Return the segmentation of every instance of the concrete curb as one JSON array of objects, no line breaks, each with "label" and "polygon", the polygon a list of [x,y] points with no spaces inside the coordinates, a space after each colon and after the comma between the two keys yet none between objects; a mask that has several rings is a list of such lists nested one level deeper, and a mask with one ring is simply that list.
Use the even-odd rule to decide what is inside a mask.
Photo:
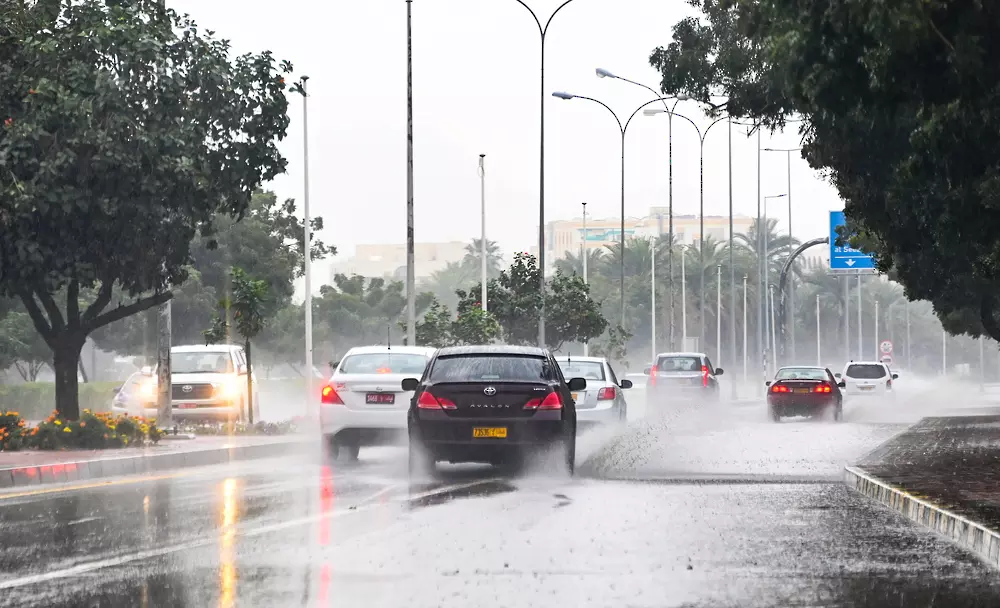
[{"label": "concrete curb", "polygon": [[1000,534],[964,517],[919,498],[900,488],[895,487],[879,479],[860,468],[845,466],[845,480],[848,486],[862,494],[898,512],[914,522],[929,528],[947,537],[960,546],[973,552],[986,561],[995,568],[1000,568]]},{"label": "concrete curb", "polygon": [[0,489],[28,487],[122,476],[144,474],[183,468],[212,465],[295,454],[306,446],[307,442],[300,437],[283,441],[244,445],[239,445],[155,454],[143,453],[110,458],[40,465],[0,468]]}]

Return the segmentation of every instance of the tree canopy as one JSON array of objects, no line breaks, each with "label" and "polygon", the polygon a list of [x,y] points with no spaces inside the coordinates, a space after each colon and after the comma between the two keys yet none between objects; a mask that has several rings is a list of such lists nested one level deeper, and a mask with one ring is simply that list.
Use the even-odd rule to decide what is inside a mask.
[{"label": "tree canopy", "polygon": [[[122,3],[96,0],[39,3],[52,10],[38,13],[2,43],[5,69],[0,70],[0,227],[0,295],[18,296],[54,355],[57,409],[68,418],[78,417],[76,368],[82,346],[92,331],[166,301],[189,274],[190,243],[198,234],[211,239],[219,213],[242,218],[260,184],[283,172],[286,162],[276,147],[288,127],[284,73],[292,69],[267,52],[230,58],[229,44],[153,0]],[[93,300],[81,308],[80,293],[93,289]]]},{"label": "tree canopy", "polygon": [[769,0],[697,0],[704,17],[684,19],[673,28],[673,42],[652,52],[650,63],[661,72],[664,94],[687,93],[705,103],[715,95],[727,98],[724,108],[733,116],[748,117],[764,127],[781,127],[792,114],[802,119],[803,157],[815,168],[824,171],[845,202],[849,231],[858,233],[853,242],[876,256],[880,270],[893,270],[911,299],[931,299],[940,318],[949,318],[948,330],[1000,337],[996,311],[1000,269],[1000,241],[994,228],[1000,221],[1000,165],[997,151],[1000,147],[1000,64],[993,60],[1000,44],[1000,11],[992,3],[854,3],[810,1],[791,3]]}]

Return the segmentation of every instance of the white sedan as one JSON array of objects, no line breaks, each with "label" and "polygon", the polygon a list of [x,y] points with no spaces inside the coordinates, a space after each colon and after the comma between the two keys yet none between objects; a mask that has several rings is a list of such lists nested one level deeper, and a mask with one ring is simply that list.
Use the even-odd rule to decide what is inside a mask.
[{"label": "white sedan", "polygon": [[562,356],[556,358],[565,378],[583,377],[587,380],[586,390],[573,393],[577,417],[578,425],[615,423],[627,421],[627,404],[623,390],[633,387],[630,380],[619,381],[609,361],[603,357]]}]

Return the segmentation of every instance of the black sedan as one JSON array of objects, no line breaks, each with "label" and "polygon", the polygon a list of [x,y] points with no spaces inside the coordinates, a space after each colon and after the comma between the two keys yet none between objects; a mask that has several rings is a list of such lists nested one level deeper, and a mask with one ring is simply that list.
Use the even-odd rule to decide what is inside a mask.
[{"label": "black sedan", "polygon": [[779,368],[774,380],[766,383],[768,387],[767,396],[768,414],[775,423],[788,416],[815,416],[830,413],[834,421],[841,421],[843,416],[843,395],[840,389],[845,386],[843,382],[838,382],[830,370],[822,367],[795,366]]},{"label": "black sedan", "polygon": [[524,456],[554,451],[562,465],[572,475],[575,459],[576,415],[572,392],[586,389],[586,379],[580,378],[564,379],[559,366],[548,350],[532,347],[496,346],[464,346],[439,349],[431,359],[421,379],[409,378],[402,381],[403,391],[414,391],[407,418],[411,472],[431,472],[438,461],[459,462],[483,462],[499,465],[520,462]]}]

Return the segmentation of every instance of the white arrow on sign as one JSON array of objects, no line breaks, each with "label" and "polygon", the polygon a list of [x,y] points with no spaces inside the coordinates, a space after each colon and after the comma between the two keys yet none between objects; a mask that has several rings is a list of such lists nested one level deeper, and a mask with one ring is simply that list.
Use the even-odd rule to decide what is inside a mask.
[{"label": "white arrow on sign", "polygon": [[854,265],[855,264],[855,260],[853,259],[849,259],[844,263],[850,267]]},{"label": "white arrow on sign", "polygon": [[880,343],[880,351],[886,355],[890,355],[893,351],[893,345],[891,341],[885,340]]}]

